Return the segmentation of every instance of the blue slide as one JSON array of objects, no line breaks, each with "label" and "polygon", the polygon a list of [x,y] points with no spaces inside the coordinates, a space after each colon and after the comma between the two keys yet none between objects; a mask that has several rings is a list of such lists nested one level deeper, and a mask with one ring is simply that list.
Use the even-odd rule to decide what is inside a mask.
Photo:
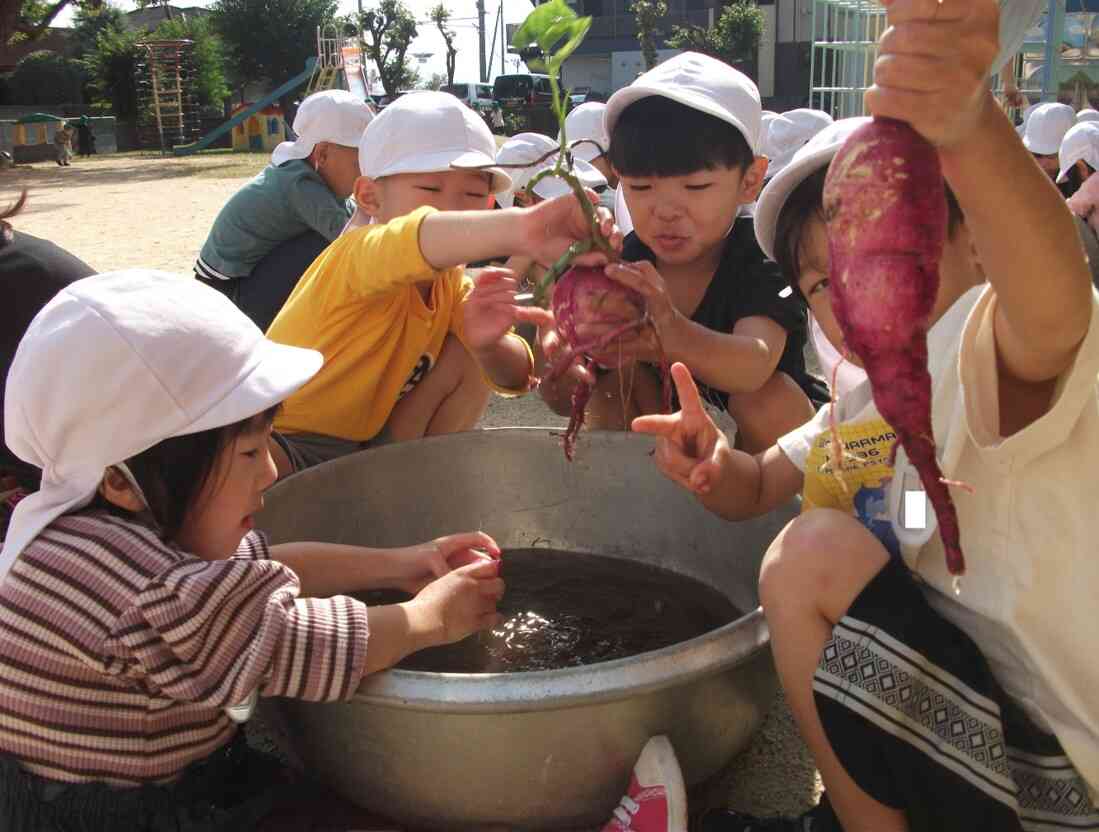
[{"label": "blue slide", "polygon": [[280,98],[309,81],[317,61],[317,57],[310,57],[306,62],[304,71],[288,81],[265,97],[248,108],[236,114],[229,120],[198,140],[192,143],[173,147],[173,155],[178,156],[189,155],[210,146],[216,140],[230,132],[234,127],[246,120],[255,113],[272,104],[277,102]]}]

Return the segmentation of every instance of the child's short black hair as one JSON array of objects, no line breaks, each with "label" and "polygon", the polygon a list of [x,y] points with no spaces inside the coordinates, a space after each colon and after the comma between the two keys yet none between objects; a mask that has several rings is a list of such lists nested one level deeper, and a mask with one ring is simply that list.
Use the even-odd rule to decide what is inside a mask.
[{"label": "child's short black hair", "polygon": [[[253,429],[266,429],[273,421],[280,406],[275,407],[230,425],[186,435],[168,438],[127,460],[127,465],[148,501],[148,507],[164,540],[171,541],[178,535],[189,511],[194,507],[199,496],[212,475],[219,455],[241,435]],[[132,518],[132,514],[116,506],[97,494],[91,505],[120,516]]]},{"label": "child's short black hair", "polygon": [[[807,303],[798,286],[800,256],[809,222],[815,217],[823,218],[823,191],[828,168],[824,167],[815,172],[804,180],[790,193],[777,218],[773,248],[776,261],[784,278],[802,301]],[[964,220],[964,215],[950,187],[945,187],[948,215],[947,236],[952,238],[958,227]]]},{"label": "child's short black hair", "polygon": [[[1059,188],[1066,199],[1074,195],[1082,186],[1086,180],[1084,176],[1080,173],[1078,165],[1074,164],[1068,169],[1066,181],[1062,183],[1057,183]],[[1090,175],[1094,175],[1097,171],[1089,164],[1085,161],[1084,163]]]},{"label": "child's short black hair", "polygon": [[619,175],[639,177],[658,176],[680,176],[721,166],[746,170],[756,158],[741,132],[730,123],[662,96],[653,95],[639,100],[625,108],[614,125],[607,156]]}]

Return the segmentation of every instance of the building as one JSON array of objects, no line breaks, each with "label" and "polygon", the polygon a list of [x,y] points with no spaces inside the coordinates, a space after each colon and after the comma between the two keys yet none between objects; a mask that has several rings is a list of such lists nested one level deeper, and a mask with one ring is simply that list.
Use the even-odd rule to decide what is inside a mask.
[{"label": "building", "polygon": [[205,16],[210,13],[210,9],[199,7],[184,7],[158,4],[144,8],[136,9],[125,14],[126,25],[131,29],[139,29],[147,31],[152,31],[170,18],[174,20]]},{"label": "building", "polygon": [[[808,101],[813,18],[813,0],[756,0],[765,17],[765,28],[755,66],[748,69],[758,85],[766,108],[781,110],[804,106]],[[629,9],[630,0],[567,0],[578,14],[592,16],[592,25],[584,41],[562,67],[562,81],[570,88],[586,86],[597,92],[609,94],[629,84],[645,66],[637,39],[636,21]],[[666,34],[676,25],[712,26],[724,6],[723,0],[668,0],[669,12],[663,27]],[[662,61],[677,52],[658,40],[658,53]]]}]

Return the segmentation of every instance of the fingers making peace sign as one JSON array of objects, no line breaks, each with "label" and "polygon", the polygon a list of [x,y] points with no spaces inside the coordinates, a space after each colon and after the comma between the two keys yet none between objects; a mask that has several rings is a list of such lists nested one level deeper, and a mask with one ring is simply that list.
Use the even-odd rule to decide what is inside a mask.
[{"label": "fingers making peace sign", "polygon": [[673,414],[641,416],[633,421],[632,428],[635,432],[650,434],[657,438],[655,460],[660,470],[669,478],[700,497],[710,493],[721,473],[719,454],[728,449],[728,441],[704,409],[700,395],[690,372],[683,363],[674,363],[671,370],[681,406],[679,411]]}]

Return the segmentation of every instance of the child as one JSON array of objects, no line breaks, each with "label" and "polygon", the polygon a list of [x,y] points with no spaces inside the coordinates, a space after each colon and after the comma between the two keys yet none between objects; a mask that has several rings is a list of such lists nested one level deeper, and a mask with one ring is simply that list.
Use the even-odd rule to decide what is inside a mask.
[{"label": "child", "polygon": [[1059,166],[1058,153],[1063,138],[1076,121],[1075,111],[1067,105],[1059,103],[1045,103],[1037,106],[1026,121],[1023,143],[1051,179],[1056,178]]},{"label": "child", "polygon": [[[27,202],[27,194],[25,190],[15,203],[0,213],[0,291],[7,300],[0,311],[0,410],[3,404],[6,379],[20,340],[33,319],[52,297],[63,288],[96,272],[91,266],[49,241],[25,233],[12,227],[8,221],[19,213]],[[4,442],[4,417],[0,412],[0,480],[12,476],[11,489],[0,486],[0,492],[17,489],[23,492],[37,489],[40,472],[15,456]],[[7,505],[0,503],[0,539],[3,539],[8,512]]]},{"label": "child", "polygon": [[73,130],[67,122],[62,122],[60,126],[55,129],[54,135],[54,139],[57,155],[57,162],[59,166],[70,166],[73,154],[72,149]]},{"label": "child", "polygon": [[[649,328],[625,337],[594,359],[607,370],[598,378],[587,417],[592,428],[624,429],[634,416],[658,412],[661,405],[659,361],[663,357],[685,363],[704,386],[707,401],[731,413],[738,426],[738,442],[747,449],[763,450],[779,435],[807,421],[814,412],[808,394],[826,401],[825,388],[808,375],[804,366],[805,320],[803,309],[755,244],[751,218],[737,216],[740,207],[756,201],[768,162],[756,152],[761,114],[758,90],[750,79],[721,61],[696,53],[683,53],[665,61],[610,98],[605,115],[610,141],[609,158],[620,180],[635,230],[622,249],[625,262],[609,266],[606,274],[644,295],[661,344]],[[540,392],[556,413],[569,413],[575,378],[584,372],[577,367],[555,384],[541,384]],[[550,357],[561,347],[555,331],[543,332],[542,353]],[[580,329],[586,339],[598,330]]]},{"label": "child", "polygon": [[[912,470],[890,471],[891,430],[878,415],[865,384],[834,406],[841,438],[857,459],[843,467],[830,457],[829,408],[756,458],[733,450],[702,411],[686,368],[673,368],[685,407],[679,414],[639,419],[633,429],[659,435],[657,461],[666,475],[690,489],[711,509],[733,519],[765,513],[802,490],[806,510],[777,537],[764,561],[759,585],[777,669],[793,713],[824,780],[827,799],[803,818],[760,820],[726,812],[710,814],[702,830],[935,831],[1098,828],[1099,671],[1081,658],[1095,653],[1094,593],[1099,577],[1089,526],[1099,451],[1099,297],[1093,292],[1072,223],[1059,195],[1023,147],[987,88],[986,74],[996,52],[997,0],[893,0],[867,105],[876,116],[903,118],[938,147],[945,175],[966,220],[946,244],[929,342],[934,431],[945,476],[972,484],[973,495],[954,490],[968,570],[957,595],[935,529],[904,528],[887,500],[856,498],[864,487],[895,494]],[[762,242],[795,252],[798,281],[830,339],[843,346],[827,300],[828,251],[814,171],[828,163],[828,152],[813,159],[806,149],[760,198]],[[968,290],[978,276],[966,267],[965,238],[971,239],[990,282]]]},{"label": "child", "polygon": [[607,105],[601,102],[587,102],[576,107],[570,111],[565,120],[566,135],[574,160],[586,162],[594,167],[605,179],[606,187],[600,191],[600,204],[614,214],[619,180],[607,156],[610,141],[605,128],[604,118]]},{"label": "child", "polygon": [[1089,220],[1094,228],[1099,224],[1099,218],[1092,219],[1097,196],[1096,183],[1087,184],[1099,167],[1099,123],[1086,121],[1073,126],[1066,134],[1059,151],[1059,172],[1056,180],[1067,197],[1070,209],[1077,215]]},{"label": "child", "polygon": [[[547,177],[539,181],[529,194],[527,188],[531,180],[542,171],[553,168],[556,164],[558,143],[543,134],[525,132],[517,134],[506,141],[499,149],[496,156],[496,164],[509,172],[512,181],[508,189],[496,195],[496,201],[501,207],[508,208],[518,205],[524,207],[570,193],[569,185],[560,178]],[[596,166],[578,157],[574,159],[573,171],[584,187],[599,192],[607,188],[607,180]]]},{"label": "child", "polygon": [[[459,534],[403,549],[380,550],[321,543],[267,544],[252,520],[276,474],[266,448],[271,419],[281,400],[317,373],[320,354],[270,343],[224,296],[174,275],[136,270],[95,276],[63,289],[36,318],[19,347],[7,386],[7,442],[23,459],[44,469],[42,488],[18,504],[0,559],[0,684],[5,718],[0,721],[0,826],[7,832],[37,832],[44,829],[251,830],[280,800],[290,801],[298,788],[273,761],[248,748],[236,723],[248,718],[257,695],[326,701],[350,699],[362,678],[423,647],[455,641],[496,622],[495,604],[501,595],[496,544],[483,533]],[[388,586],[418,593],[407,603],[369,608],[342,593]]]},{"label": "child", "polygon": [[228,295],[262,330],[268,327],[301,276],[321,251],[340,234],[350,215],[347,202],[357,176],[357,150],[360,137],[374,114],[367,104],[344,90],[330,90],[314,93],[302,102],[292,123],[297,140],[280,143],[271,156],[271,164],[233,196],[219,212],[193,269],[199,280]]},{"label": "child", "polygon": [[[359,151],[361,177],[355,182],[356,226],[328,248],[309,269],[268,332],[273,341],[318,349],[328,362],[315,379],[290,398],[276,420],[279,470],[282,475],[388,440],[401,440],[471,429],[486,406],[490,387],[507,396],[528,392],[533,368],[529,345],[510,330],[517,320],[543,325],[551,316],[543,310],[514,307],[516,281],[510,272],[491,268],[479,274],[476,285],[463,272],[462,263],[517,254],[551,263],[575,240],[591,233],[576,198],[567,195],[526,209],[487,210],[493,195],[507,190],[512,181],[495,163],[496,143],[483,120],[450,94],[425,91],[403,96],[385,109],[367,128]],[[610,218],[604,214],[604,231],[612,232]]]}]

